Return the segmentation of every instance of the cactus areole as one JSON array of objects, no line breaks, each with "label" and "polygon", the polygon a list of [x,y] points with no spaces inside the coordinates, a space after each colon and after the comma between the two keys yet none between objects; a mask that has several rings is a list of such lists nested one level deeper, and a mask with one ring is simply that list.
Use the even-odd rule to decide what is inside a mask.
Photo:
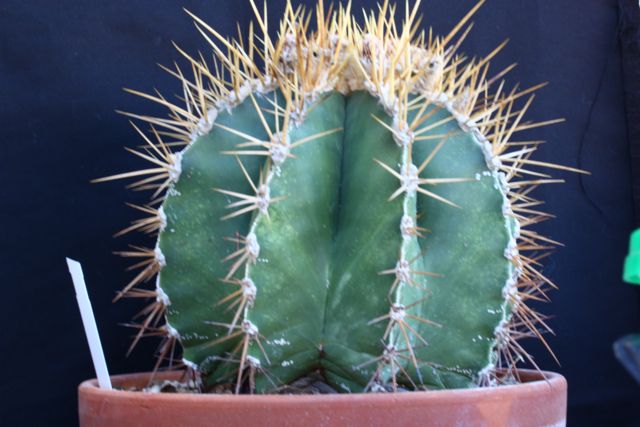
[{"label": "cactus areole", "polygon": [[526,305],[531,301],[544,299],[552,283],[539,272],[539,258],[555,243],[527,228],[548,217],[530,193],[536,186],[559,181],[536,169],[560,167],[530,159],[539,142],[518,140],[521,131],[553,122],[528,123],[522,119],[538,87],[508,90],[501,78],[510,68],[490,74],[489,61],[503,45],[482,59],[467,59],[457,49],[470,30],[469,19],[480,3],[445,37],[419,31],[419,3],[408,9],[401,25],[395,23],[395,8],[385,2],[379,10],[356,22],[347,5],[326,12],[320,1],[312,25],[309,14],[288,4],[275,39],[268,30],[266,15],[252,4],[258,25],[249,27],[248,40],[228,40],[194,15],[196,27],[213,47],[214,63],[185,54],[191,78],[180,68],[166,69],[183,84],[180,102],[174,105],[161,96],[132,92],[168,107],[169,117],[159,118],[128,114],[151,125],[149,133],[137,129],[147,143],[144,149],[131,152],[153,164],[149,168],[101,179],[136,178],[130,187],[153,192],[150,204],[134,207],[148,215],[124,230],[151,234],[157,243],[149,249],[136,247],[121,254],[134,257],[141,272],[117,295],[150,299],[134,343],[144,335],[163,335],[159,361],[170,360],[197,372],[205,386],[228,383],[235,392],[268,392],[317,371],[336,391],[347,392],[461,388],[517,380],[514,367],[519,360],[534,363],[518,341],[548,328],[543,317]]}]

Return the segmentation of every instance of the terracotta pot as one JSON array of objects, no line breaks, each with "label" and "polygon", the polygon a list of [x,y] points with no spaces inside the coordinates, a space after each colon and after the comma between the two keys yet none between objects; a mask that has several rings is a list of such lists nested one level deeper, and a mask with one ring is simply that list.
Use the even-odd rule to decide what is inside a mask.
[{"label": "terracotta pot", "polygon": [[[385,426],[435,426],[510,426],[519,427],[566,426],[567,382],[561,375],[547,372],[524,371],[520,371],[523,384],[490,388],[380,394],[285,395],[236,395],[157,394],[116,390],[106,391],[98,388],[96,380],[85,381],[79,387],[79,415],[81,427],[116,426],[120,427],[135,426],[190,426],[236,426],[240,427],[259,426],[350,426]],[[115,387],[142,387],[147,384],[149,373],[113,376],[112,380]],[[176,379],[178,375],[169,373],[158,375],[158,379]]]}]

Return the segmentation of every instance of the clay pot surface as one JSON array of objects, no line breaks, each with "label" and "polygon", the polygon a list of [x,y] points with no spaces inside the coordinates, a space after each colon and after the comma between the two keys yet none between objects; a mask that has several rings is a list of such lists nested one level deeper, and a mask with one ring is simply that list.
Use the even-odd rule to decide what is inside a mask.
[{"label": "clay pot surface", "polygon": [[[521,370],[522,384],[487,388],[395,393],[302,395],[234,395],[153,393],[99,389],[96,380],[85,381],[79,387],[79,415],[81,427],[176,426],[201,427],[294,426],[405,427],[420,426],[447,427],[462,426],[559,427],[566,426],[567,382],[560,374]],[[113,376],[112,381],[116,388],[146,387],[150,373]],[[156,375],[157,380],[178,379],[180,373],[165,373]]]}]

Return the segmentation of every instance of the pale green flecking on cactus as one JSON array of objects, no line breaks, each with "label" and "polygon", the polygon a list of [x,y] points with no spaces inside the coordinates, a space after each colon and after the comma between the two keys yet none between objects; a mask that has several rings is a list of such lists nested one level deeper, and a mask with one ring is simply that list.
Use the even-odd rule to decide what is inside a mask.
[{"label": "pale green flecking on cactus", "polygon": [[[515,339],[539,334],[536,323],[545,327],[544,318],[526,306],[528,299],[539,299],[549,281],[534,268],[538,258],[522,255],[526,251],[543,251],[553,242],[524,228],[546,218],[529,192],[532,187],[551,181],[529,170],[533,166],[554,166],[529,160],[536,143],[510,142],[513,133],[536,126],[520,122],[529,102],[517,111],[514,102],[534,89],[507,92],[501,83],[495,95],[488,94],[488,58],[465,62],[454,53],[460,41],[450,41],[475,9],[445,38],[424,37],[413,31],[417,6],[398,30],[385,5],[378,15],[369,15],[363,27],[357,27],[344,7],[327,17],[318,5],[318,31],[307,35],[304,16],[288,5],[278,41],[262,34],[266,46],[229,45],[229,52],[216,51],[231,78],[228,86],[203,62],[195,61],[193,82],[174,72],[183,81],[187,107],[175,106],[158,97],[149,97],[171,108],[172,119],[146,119],[188,145],[171,155],[160,133],[143,155],[156,160],[154,169],[111,177],[148,176],[133,187],[167,190],[160,208],[146,208],[153,216],[130,227],[159,233],[156,249],[142,252],[153,257],[122,295],[156,297],[138,336],[152,329],[167,335],[172,345],[163,345],[162,357],[180,341],[184,363],[206,376],[206,384],[233,383],[236,391],[267,392],[317,370],[336,390],[346,392],[394,390],[400,385],[412,389],[465,387],[496,382],[496,367],[508,368],[528,356]],[[135,292],[135,287],[158,273],[156,289]],[[250,56],[259,49],[269,65],[260,72]],[[196,18],[197,28],[218,35]],[[167,325],[158,326],[163,314]]]}]

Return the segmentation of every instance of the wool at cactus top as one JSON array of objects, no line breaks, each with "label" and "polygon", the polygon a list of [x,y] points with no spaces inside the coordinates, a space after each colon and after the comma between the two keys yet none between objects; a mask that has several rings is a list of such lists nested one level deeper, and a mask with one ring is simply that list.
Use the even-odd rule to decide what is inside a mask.
[{"label": "wool at cactus top", "polygon": [[372,391],[489,385],[514,380],[516,362],[531,359],[517,340],[532,336],[542,339],[540,328],[548,329],[543,317],[526,304],[545,299],[552,284],[539,270],[539,261],[555,242],[527,228],[548,218],[530,192],[539,185],[558,182],[536,167],[561,168],[530,159],[539,142],[517,140],[518,132],[554,122],[526,123],[522,119],[538,87],[508,90],[501,78],[511,68],[489,75],[489,62],[502,45],[483,59],[469,59],[457,52],[470,27],[467,22],[480,3],[445,37],[418,30],[419,2],[407,12],[401,25],[396,24],[393,7],[387,3],[358,23],[343,5],[327,14],[321,1],[316,7],[316,31],[309,31],[311,15],[288,3],[276,39],[270,37],[265,18],[251,2],[256,14],[256,30],[251,26],[248,40],[229,41],[194,15],[197,28],[213,46],[215,63],[192,58],[179,48],[190,64],[191,78],[179,67],[167,70],[183,83],[183,99],[176,105],[160,96],[131,91],[168,107],[167,119],[130,114],[152,125],[149,135],[137,129],[148,145],[134,154],[152,163],[152,167],[103,179],[137,178],[131,188],[153,192],[150,205],[135,207],[149,215],[123,230],[159,234],[154,249],[135,248],[122,254],[136,258],[141,271],[118,295],[151,298],[134,344],[144,335],[163,335],[159,361],[179,362],[205,378],[205,384],[232,383],[234,390],[267,392],[318,369],[336,391]]}]

